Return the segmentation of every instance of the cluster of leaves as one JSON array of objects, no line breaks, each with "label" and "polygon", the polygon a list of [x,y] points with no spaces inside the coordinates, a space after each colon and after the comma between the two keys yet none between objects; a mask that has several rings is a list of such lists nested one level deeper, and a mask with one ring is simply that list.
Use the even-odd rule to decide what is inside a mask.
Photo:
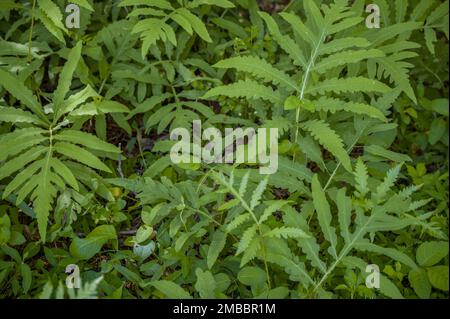
[{"label": "cluster of leaves", "polygon": [[[381,28],[366,28],[365,0],[293,0],[278,12],[265,12],[259,0],[123,0],[119,1],[7,0],[0,2],[0,297],[8,298],[448,298],[448,0],[373,0],[381,10]],[[278,171],[270,176],[260,175],[256,164],[174,164],[170,159],[170,130],[181,127],[192,131],[192,121],[201,120],[204,127],[272,127],[280,129]],[[79,267],[83,286],[77,290],[64,288],[65,268],[73,263]],[[80,29],[67,29],[65,7],[72,2],[80,7]],[[381,271],[379,289],[366,287],[366,265],[375,263]]]}]

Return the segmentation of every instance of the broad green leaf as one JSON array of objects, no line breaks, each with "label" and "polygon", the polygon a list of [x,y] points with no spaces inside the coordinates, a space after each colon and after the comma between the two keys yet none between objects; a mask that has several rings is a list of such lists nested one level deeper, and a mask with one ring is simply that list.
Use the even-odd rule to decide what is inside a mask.
[{"label": "broad green leaf", "polygon": [[440,266],[435,266],[427,269],[428,277],[430,282],[433,287],[444,291],[448,291],[449,289],[449,269],[448,265],[444,266],[444,265]]},{"label": "broad green leaf", "polygon": [[429,242],[425,242],[420,245],[417,250],[416,255],[416,259],[420,266],[427,267],[432,266],[438,263],[442,258],[446,257],[449,253],[449,243],[442,241],[431,241]]},{"label": "broad green leaf", "polygon": [[89,233],[86,237],[81,239],[77,237],[74,238],[70,246],[70,253],[75,257],[80,259],[87,260],[91,258],[101,250],[102,246],[110,240],[117,240],[117,235],[114,226],[110,225],[102,225],[97,227]]},{"label": "broad green leaf", "polygon": [[408,275],[408,279],[411,285],[418,296],[422,299],[428,299],[431,293],[431,285],[428,279],[427,275],[427,271],[421,268],[417,268],[411,270]]},{"label": "broad green leaf", "polygon": [[242,269],[241,269],[238,274],[238,280],[243,284],[247,286],[254,286],[256,287],[262,285],[266,280],[266,273],[261,268],[255,267],[246,267]]},{"label": "broad green leaf", "polygon": [[173,282],[165,280],[161,280],[148,283],[160,291],[164,294],[170,299],[192,299],[188,292],[187,292],[181,287],[177,284]]},{"label": "broad green leaf", "polygon": [[215,298],[215,293],[216,285],[215,280],[211,272],[207,270],[205,271],[199,268],[197,268],[195,272],[197,277],[197,280],[195,284],[195,288],[199,293],[200,297],[203,298],[211,299]]}]

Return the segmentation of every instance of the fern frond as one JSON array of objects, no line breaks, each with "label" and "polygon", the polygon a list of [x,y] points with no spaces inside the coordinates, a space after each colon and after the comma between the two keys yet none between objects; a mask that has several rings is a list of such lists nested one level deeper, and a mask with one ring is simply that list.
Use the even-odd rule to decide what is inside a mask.
[{"label": "fern frond", "polygon": [[385,93],[391,90],[388,86],[381,82],[376,80],[363,77],[350,77],[348,78],[336,78],[328,79],[318,83],[311,87],[306,90],[307,93],[313,95],[320,94],[324,94],[328,92],[340,93],[343,92],[348,92],[352,93],[357,92],[370,92]]},{"label": "fern frond", "polygon": [[246,81],[241,81],[229,85],[221,86],[212,89],[207,92],[202,98],[207,99],[221,95],[231,97],[244,97],[250,99],[262,99],[271,102],[275,104],[282,105],[284,101],[279,93],[275,91],[269,87],[259,84],[251,80],[244,80]]},{"label": "fern frond", "polygon": [[402,164],[399,164],[392,168],[387,172],[385,177],[383,181],[376,189],[376,195],[375,195],[378,200],[382,200],[383,199],[394,184],[398,177]]},{"label": "fern frond", "polygon": [[22,82],[17,79],[17,77],[13,77],[10,73],[0,68],[0,85],[1,85],[16,98],[21,102],[35,114],[44,121],[50,123],[45,115],[41,106],[33,94]]},{"label": "fern frond", "polygon": [[48,30],[61,42],[65,43],[64,37],[64,33],[68,32],[66,28],[63,23],[63,15],[60,9],[53,1],[49,0],[38,0],[39,10],[37,16]]},{"label": "fern frond", "polygon": [[300,124],[301,128],[310,132],[313,137],[339,160],[347,171],[351,172],[352,171],[350,158],[347,153],[345,149],[341,138],[337,135],[335,131],[330,128],[328,124],[322,120],[312,120]]},{"label": "fern frond", "polygon": [[416,99],[415,94],[411,86],[409,79],[409,69],[413,67],[413,65],[409,63],[402,61],[394,55],[389,56],[375,59],[374,61],[378,66],[377,75],[378,79],[385,77],[387,77],[406,93],[411,100],[416,103]]},{"label": "fern frond", "polygon": [[58,110],[58,108],[64,99],[68,91],[69,91],[72,80],[73,74],[77,66],[81,56],[82,41],[79,41],[76,45],[70,52],[67,58],[67,63],[65,63],[60,75],[58,85],[54,93],[53,102],[55,106],[55,110]]},{"label": "fern frond", "polygon": [[370,42],[366,39],[361,37],[347,37],[345,38],[341,38],[335,39],[329,42],[322,45],[319,50],[319,54],[322,55],[330,54],[341,51],[348,48],[357,47],[364,48],[370,46]]},{"label": "fern frond", "polygon": [[303,23],[299,17],[294,14],[285,12],[279,14],[286,22],[288,22],[294,31],[296,33],[305,41],[310,44],[311,48],[317,45],[317,41],[318,41],[315,36],[313,31]]},{"label": "fern frond", "polygon": [[374,107],[363,103],[353,102],[345,102],[341,100],[332,98],[322,97],[315,102],[315,107],[319,110],[328,111],[332,113],[336,113],[338,111],[345,111],[357,114],[364,115],[381,120],[382,121],[387,122],[387,119],[381,111]]},{"label": "fern frond", "polygon": [[118,5],[119,7],[130,6],[142,5],[164,9],[172,10],[174,9],[168,0],[122,0]]},{"label": "fern frond", "polygon": [[409,257],[405,254],[396,249],[391,248],[387,248],[379,246],[380,245],[373,244],[367,241],[361,241],[355,244],[355,249],[362,251],[367,251],[375,253],[379,255],[384,255],[389,257],[394,260],[396,260],[413,269],[418,267],[416,263]]},{"label": "fern frond", "polygon": [[214,67],[221,68],[235,68],[239,71],[244,71],[264,80],[264,81],[282,85],[284,87],[289,91],[300,91],[300,89],[295,82],[289,75],[282,71],[277,69],[263,59],[258,57],[248,56],[240,56],[219,61],[219,62],[214,65]]},{"label": "fern frond", "polygon": [[227,225],[226,229],[227,233],[231,232],[232,231],[251,218],[251,217],[250,213],[245,213],[238,216],[232,221]]},{"label": "fern frond", "polygon": [[393,39],[397,36],[403,33],[407,33],[413,31],[423,26],[420,22],[409,21],[411,22],[398,23],[391,26],[384,27],[382,32],[378,32],[378,30],[372,31],[367,35],[367,39],[371,42],[373,46],[379,45],[389,40]]},{"label": "fern frond", "polygon": [[267,177],[260,182],[255,190],[252,195],[250,203],[250,209],[252,210],[258,205],[259,205],[261,198],[267,186],[268,181],[268,177]]},{"label": "fern frond", "polygon": [[4,107],[0,106],[0,122],[19,123],[32,123],[38,125],[46,125],[46,123],[42,120],[31,113],[17,108],[11,107]]},{"label": "fern frond", "polygon": [[338,53],[333,54],[323,59],[311,69],[319,73],[324,73],[332,68],[343,65],[346,65],[352,63],[356,63],[366,59],[383,57],[385,54],[381,50],[375,49],[371,49],[367,50],[354,50],[342,51]]},{"label": "fern frond", "polygon": [[330,207],[326,198],[323,190],[318,179],[317,175],[314,175],[312,182],[312,193],[314,206],[317,213],[317,218],[325,238],[330,244],[329,253],[336,259],[338,258],[337,251],[337,239],[336,232],[335,228],[331,225],[332,217],[330,210]]},{"label": "fern frond", "polygon": [[275,228],[268,232],[263,235],[267,237],[284,238],[286,239],[291,238],[308,238],[312,237],[299,228],[290,227],[282,226],[283,227],[279,227]]},{"label": "fern frond", "polygon": [[300,66],[306,67],[307,63],[305,57],[303,53],[295,42],[290,36],[286,35],[282,35],[275,21],[268,13],[264,12],[259,12],[259,14],[266,24],[269,32],[273,36],[277,43],[289,56],[292,60],[295,65]]},{"label": "fern frond", "polygon": [[238,244],[238,249],[237,247],[236,255],[238,255],[245,251],[250,244],[250,243],[255,236],[257,231],[257,226],[259,225],[254,224],[244,231],[244,232],[241,239]]},{"label": "fern frond", "polygon": [[240,184],[238,192],[241,197],[243,197],[245,195],[247,187],[250,174],[249,170],[243,177]]},{"label": "fern frond", "polygon": [[369,191],[368,186],[368,179],[367,168],[363,161],[362,161],[361,157],[359,157],[356,164],[354,174],[354,176],[356,183],[355,187],[358,192],[358,196],[360,197],[364,197],[368,192]]},{"label": "fern frond", "polygon": [[249,262],[255,258],[256,258],[260,250],[261,246],[261,241],[259,237],[254,237],[242,255],[240,266],[241,268],[247,264]]},{"label": "fern frond", "polygon": [[350,229],[352,214],[352,199],[346,195],[346,188],[342,188],[337,192],[336,202],[338,210],[338,219],[340,231],[341,236],[343,237],[344,241],[347,245],[351,243],[351,234]]},{"label": "fern frond", "polygon": [[259,219],[259,223],[261,224],[265,222],[273,213],[279,210],[285,205],[289,202],[281,200],[277,200],[272,202],[267,202],[268,206],[264,211],[260,218]]}]

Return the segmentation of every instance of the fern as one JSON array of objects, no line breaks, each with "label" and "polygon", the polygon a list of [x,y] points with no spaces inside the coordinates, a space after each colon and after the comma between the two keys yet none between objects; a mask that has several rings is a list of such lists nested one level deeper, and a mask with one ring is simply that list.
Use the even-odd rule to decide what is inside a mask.
[{"label": "fern", "polygon": [[[117,155],[120,151],[115,147],[89,134],[63,127],[70,123],[69,119],[74,110],[89,99],[98,95],[89,87],[66,98],[70,90],[70,84],[81,55],[81,41],[71,51],[62,71],[59,83],[55,92],[50,115],[46,115],[33,93],[7,71],[0,69],[0,84],[31,111],[25,111],[11,107],[2,108],[1,113],[10,115],[0,118],[1,121],[10,121],[16,124],[27,123],[34,126],[24,129],[18,128],[12,132],[1,136],[1,140],[6,144],[17,145],[7,149],[2,158],[5,162],[0,169],[0,180],[17,173],[8,184],[3,195],[4,199],[12,193],[17,193],[16,204],[20,203],[28,196],[33,203],[42,243],[46,241],[47,225],[53,201],[59,191],[65,189],[66,185],[78,191],[80,177],[71,169],[72,161],[77,161],[89,167],[107,172],[112,172],[98,157],[91,152],[97,150]],[[14,114],[21,117],[12,118]]]},{"label": "fern", "polygon": [[164,42],[170,42],[172,45],[177,46],[177,41],[174,29],[168,22],[168,20],[173,20],[191,36],[194,32],[200,36],[205,42],[213,42],[204,23],[194,14],[190,11],[205,5],[214,5],[225,8],[231,8],[235,6],[229,1],[212,2],[214,1],[192,1],[184,6],[175,9],[170,2],[165,0],[155,1],[129,0],[123,0],[119,5],[120,7],[131,6],[138,6],[142,5],[145,7],[135,9],[127,15],[130,18],[141,16],[151,16],[151,18],[144,19],[137,22],[132,29],[132,33],[139,33],[143,42],[141,52],[143,57],[146,55],[150,47],[160,40]]},{"label": "fern", "polygon": [[38,0],[39,9],[37,12],[37,16],[51,34],[52,33],[60,42],[65,43],[64,34],[69,33],[63,23],[63,15],[60,9],[53,1],[47,0]]},{"label": "fern", "polygon": [[289,91],[294,91],[292,90],[300,91],[296,84],[294,80],[286,73],[271,66],[269,63],[262,59],[257,57],[252,57],[236,57],[223,60],[215,64],[214,67],[221,68],[236,68],[237,70],[249,73],[257,77],[262,79],[267,82],[272,82],[276,85],[279,84]]},{"label": "fern", "polygon": [[331,129],[330,129],[328,124],[323,121],[319,120],[313,120],[301,124],[302,128],[310,132],[314,138],[318,140],[324,147],[337,157],[342,164],[348,171],[352,171],[350,158],[344,148],[343,143],[339,136]]},{"label": "fern", "polygon": [[98,287],[99,283],[103,280],[103,276],[101,276],[91,282],[82,283],[82,285],[79,289],[69,288],[65,289],[60,281],[58,285],[55,289],[50,281],[45,284],[42,291],[39,296],[39,299],[66,299],[64,298],[73,299],[98,299]]},{"label": "fern", "polygon": [[[406,219],[395,215],[409,210],[408,206],[399,203],[408,202],[410,194],[406,196],[394,196],[384,200],[377,205],[371,208],[369,215],[365,215],[358,207],[358,203],[352,203],[344,188],[339,191],[336,199],[338,223],[345,244],[339,249],[336,230],[328,202],[316,175],[312,183],[313,191],[312,196],[315,209],[317,213],[317,219],[324,237],[328,244],[328,253],[333,256],[334,262],[326,267],[315,284],[311,292],[318,292],[322,286],[340,263],[345,263],[352,250],[370,251],[374,253],[387,256],[412,268],[418,267],[414,261],[405,254],[396,249],[385,248],[369,243],[365,236],[370,233],[400,229],[412,224]],[[318,249],[312,250],[306,245],[307,241],[299,240],[298,245],[305,251],[309,252],[306,256],[313,266],[322,265]],[[308,226],[300,215],[293,216],[294,210],[285,210],[287,227],[296,224],[302,226],[304,231],[308,232]],[[382,188],[387,191],[395,180],[398,173],[399,165],[386,175]],[[390,297],[395,298],[403,296],[391,282],[390,289],[382,289],[382,293]],[[365,169],[363,162],[358,162],[356,170],[356,174]],[[358,218],[352,223],[351,213],[354,208]],[[385,276],[382,281],[389,281]],[[305,283],[305,287],[310,286]]]},{"label": "fern", "polygon": [[244,81],[240,81],[236,83],[225,86],[217,87],[210,90],[203,96],[204,99],[208,99],[220,95],[225,95],[231,97],[245,97],[249,99],[261,99],[266,100],[280,106],[284,102],[281,96],[278,92],[274,91],[269,87],[257,83],[257,82],[250,80],[246,80]]},{"label": "fern", "polygon": [[368,192],[369,191],[368,186],[368,180],[367,169],[361,158],[359,158],[356,164],[354,174],[355,179],[356,183],[355,187],[358,193],[359,198],[360,197],[364,197]]},{"label": "fern", "polygon": [[[212,176],[226,191],[230,192],[247,212],[237,216],[225,226],[229,234],[237,228],[247,224],[237,247],[236,255],[243,254],[241,261],[241,267],[253,259],[260,253],[266,256],[267,252],[264,244],[263,237],[280,238],[309,238],[309,235],[305,233],[300,229],[293,227],[282,227],[273,229],[269,231],[265,230],[267,227],[264,223],[268,221],[269,217],[275,212],[281,209],[288,202],[284,201],[265,202],[266,209],[258,219],[255,209],[262,204],[261,200],[268,183],[268,179],[266,178],[259,182],[251,195],[250,202],[245,198],[249,173],[242,178],[239,188],[240,192],[234,188],[234,172],[232,171],[228,180],[222,173],[214,172]],[[247,222],[253,219],[253,221],[250,226]]]},{"label": "fern", "polygon": [[[346,30],[360,22],[362,18],[353,16],[345,1],[336,1],[329,6],[323,5],[321,11],[312,0],[308,0],[303,3],[308,17],[305,23],[301,18],[291,13],[284,12],[279,15],[291,26],[295,36],[302,39],[301,43],[296,44],[292,36],[282,34],[274,18],[263,12],[259,13],[276,42],[288,55],[296,66],[291,74],[278,68],[261,58],[249,56],[238,56],[220,61],[214,66],[220,68],[232,68],[271,85],[264,85],[249,79],[211,89],[202,98],[209,99],[219,95],[231,97],[245,97],[249,99],[261,99],[272,104],[274,109],[278,109],[280,104],[296,104],[294,130],[292,141],[298,143],[299,128],[310,131],[322,145],[330,151],[343,165],[347,170],[351,170],[350,159],[343,147],[342,140],[330,126],[322,121],[307,122],[299,124],[302,106],[312,111],[347,111],[367,115],[382,120],[386,120],[382,113],[367,103],[346,103],[344,93],[360,92],[371,93],[385,93],[391,91],[388,86],[379,81],[362,74],[356,74],[328,79],[320,79],[325,74],[330,72],[341,73],[345,69],[349,70],[353,65],[360,65],[365,61],[373,61],[385,57],[385,53],[379,48],[370,48],[370,41],[363,37],[352,37],[340,36]],[[332,141],[329,142],[323,138],[319,132],[332,135]],[[332,100],[325,100],[323,95],[335,94]],[[318,95],[323,96],[317,102],[313,97]],[[287,111],[293,107],[285,107]],[[277,86],[274,91],[271,86]],[[324,104],[332,101],[331,105]],[[298,83],[299,78],[303,79]]]}]

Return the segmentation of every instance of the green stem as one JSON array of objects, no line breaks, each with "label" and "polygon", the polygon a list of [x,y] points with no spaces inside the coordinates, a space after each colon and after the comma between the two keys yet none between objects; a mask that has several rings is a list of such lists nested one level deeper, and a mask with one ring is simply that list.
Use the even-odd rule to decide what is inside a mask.
[{"label": "green stem", "polygon": [[[321,35],[312,53],[303,78],[302,85],[299,97],[301,101],[304,97],[305,92],[309,78],[311,70],[314,65],[316,59],[318,55],[319,49],[324,39],[326,32],[326,26],[322,31]],[[300,112],[300,108],[298,108],[296,112],[296,116],[295,123],[296,127],[295,136],[293,143],[296,144],[298,139],[299,130],[298,121],[299,123]],[[293,162],[295,159],[295,152],[293,156]]]},{"label": "green stem", "polygon": [[262,246],[264,261],[266,276],[268,284],[269,290],[271,290],[271,282],[269,274],[268,264],[267,263],[266,252],[266,248],[264,244],[262,242]]},{"label": "green stem", "polygon": [[28,62],[31,63],[32,59],[32,55],[31,51],[32,45],[32,37],[34,25],[34,14],[36,2],[36,0],[33,0],[32,9],[31,25],[30,28],[28,44]]},{"label": "green stem", "polygon": [[[324,187],[323,191],[325,191],[329,186],[337,171],[343,162],[339,161],[336,167],[333,171]],[[363,131],[364,131],[365,127],[357,134],[357,136],[352,144],[347,149],[347,153],[349,153],[351,152],[361,136]]]},{"label": "green stem", "polygon": [[[261,225],[254,212],[250,207],[242,196],[234,189],[233,185],[231,185],[227,183],[227,188],[229,189],[233,196],[239,200],[244,208],[246,210],[250,213],[257,226],[259,236],[260,236],[264,235],[262,234]],[[263,254],[263,258],[264,262],[267,281],[269,289],[270,291],[271,287],[271,283],[267,261],[266,254],[266,249],[264,243],[261,243]]]},{"label": "green stem", "polygon": [[378,214],[374,213],[368,218],[366,222],[353,237],[353,239],[349,243],[345,245],[335,262],[330,266],[326,272],[315,286],[313,290],[314,293],[318,288],[319,288],[332,272],[334,269],[341,261],[351,250],[356,241],[364,235],[363,231],[364,232],[366,228],[371,222],[373,218]]}]

